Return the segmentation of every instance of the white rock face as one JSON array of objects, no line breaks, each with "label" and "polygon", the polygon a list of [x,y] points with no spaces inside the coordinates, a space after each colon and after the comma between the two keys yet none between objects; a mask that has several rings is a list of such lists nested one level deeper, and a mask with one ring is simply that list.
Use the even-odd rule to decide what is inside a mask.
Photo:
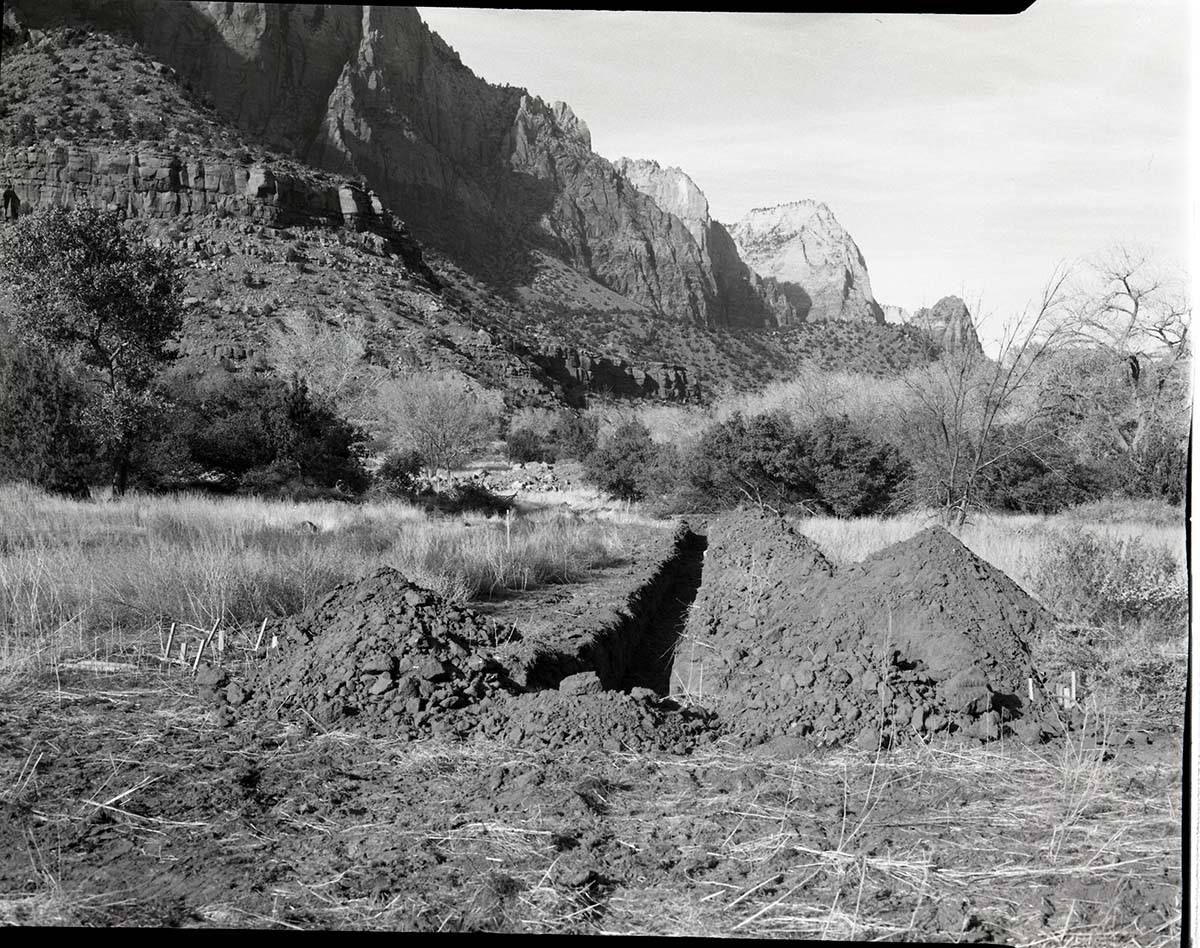
[{"label": "white rock face", "polygon": [[910,311],[902,307],[890,304],[880,304],[884,314],[884,321],[889,324],[895,324],[899,325],[911,323],[913,317]]},{"label": "white rock face", "polygon": [[856,244],[824,203],[807,200],[765,208],[756,208],[730,228],[741,257],[761,276],[774,279],[790,291],[789,296],[798,300],[797,313],[803,321],[884,321],[884,312],[873,298],[865,260]]},{"label": "white rock face", "polygon": [[684,225],[702,250],[706,250],[711,220],[707,198],[691,178],[679,168],[673,167],[662,168],[657,161],[642,159],[631,159],[623,157],[614,162],[614,167],[626,177],[638,191],[652,198],[661,209],[678,218]]}]

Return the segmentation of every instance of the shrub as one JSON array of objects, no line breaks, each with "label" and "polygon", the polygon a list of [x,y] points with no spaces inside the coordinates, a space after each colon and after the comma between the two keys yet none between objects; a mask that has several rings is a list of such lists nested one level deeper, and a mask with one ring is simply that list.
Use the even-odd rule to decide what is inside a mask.
[{"label": "shrub", "polygon": [[529,428],[518,428],[509,432],[507,440],[507,453],[510,460],[516,462],[552,462],[557,459],[553,444],[547,444],[536,430]]},{"label": "shrub", "polygon": [[625,422],[584,460],[584,476],[593,484],[621,499],[636,500],[663,493],[671,487],[678,460],[673,446],[655,444],[648,430],[641,422],[634,420]]},{"label": "shrub", "polygon": [[1122,486],[1128,497],[1161,499],[1172,505],[1181,504],[1187,495],[1188,433],[1174,434],[1161,424],[1155,424],[1150,427],[1138,448],[1126,459],[1122,475]]},{"label": "shrub", "polygon": [[160,121],[140,118],[133,122],[132,129],[134,138],[150,141],[156,141],[162,138],[164,131],[164,127]]},{"label": "shrub", "polygon": [[425,462],[419,453],[411,449],[390,453],[375,474],[375,481],[385,492],[394,496],[411,497],[417,492],[419,477]]},{"label": "shrub", "polygon": [[1171,625],[1181,622],[1188,613],[1188,589],[1174,556],[1167,549],[1151,545],[1136,537],[1111,537],[1074,527],[1053,533],[1046,545],[1035,580],[1036,590],[1048,606],[1069,619],[1097,626],[1117,626],[1150,621]]},{"label": "shrub", "polygon": [[551,437],[558,459],[583,460],[595,450],[598,442],[599,422],[595,417],[581,415],[563,409],[557,416],[553,425]]},{"label": "shrub", "polygon": [[796,506],[816,500],[815,474],[803,455],[799,434],[786,413],[776,410],[748,417],[739,413],[708,428],[684,460],[684,475],[695,506],[719,509],[746,502],[761,503],[776,507]]},{"label": "shrub", "polygon": [[36,119],[31,113],[23,112],[18,116],[13,134],[14,145],[26,145],[33,144],[36,139]]},{"label": "shrub", "polygon": [[212,381],[177,379],[165,391],[173,406],[168,419],[141,445],[137,458],[141,485],[153,489],[197,488],[307,498],[336,493],[361,494],[370,481],[362,465],[361,448],[366,436],[324,403],[312,399],[302,381],[285,382],[276,377],[260,378],[233,376]]},{"label": "shrub", "polygon": [[908,465],[897,448],[870,440],[863,431],[845,417],[834,418],[824,417],[799,438],[814,476],[815,487],[821,503],[837,517],[865,516],[880,512],[890,505],[897,486],[907,474]]},{"label": "shrub", "polygon": [[446,490],[426,493],[421,499],[434,509],[453,514],[472,513],[481,513],[489,515],[504,513],[512,509],[514,504],[512,499],[495,493],[486,487],[472,481],[452,483]]},{"label": "shrub", "polygon": [[103,474],[96,461],[99,450],[80,419],[85,397],[75,382],[64,372],[55,358],[43,349],[21,345],[0,326],[0,482],[24,481],[54,492],[81,495]]}]

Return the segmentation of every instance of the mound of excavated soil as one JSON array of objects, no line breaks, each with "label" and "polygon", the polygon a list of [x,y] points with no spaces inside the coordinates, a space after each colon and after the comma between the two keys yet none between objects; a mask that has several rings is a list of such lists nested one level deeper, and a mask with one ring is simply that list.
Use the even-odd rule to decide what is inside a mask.
[{"label": "mound of excavated soil", "polygon": [[197,679],[201,689],[224,706],[223,715],[254,714],[303,719],[307,715],[320,727],[345,727],[373,734],[413,739],[433,734],[482,735],[553,748],[566,746],[685,751],[711,736],[708,715],[679,709],[646,689],[633,689],[632,694],[605,690],[595,671],[568,676],[556,688],[526,694],[513,679],[523,679],[518,657],[493,647],[488,622],[470,609],[454,606],[391,569],[383,569],[360,580],[340,586],[315,606],[281,621],[272,631],[276,642],[244,680],[231,683],[220,669],[206,668]]},{"label": "mound of excavated soil", "polygon": [[358,581],[341,585],[315,606],[281,621],[273,630],[277,643],[255,667],[244,684],[231,684],[225,694],[231,705],[246,700],[249,710],[290,714],[306,711],[320,726],[350,725],[363,730],[415,737],[437,729],[433,726],[444,714],[485,701],[502,690],[503,672],[490,646],[488,624],[470,610],[454,606],[430,591],[413,584],[394,569],[382,569]]},{"label": "mound of excavated soil", "polygon": [[975,556],[947,531],[934,527],[851,566],[835,569],[812,542],[794,531],[781,516],[739,510],[710,524],[703,582],[689,618],[686,636],[676,649],[671,691],[719,712],[727,725],[751,742],[786,733],[823,745],[853,740],[866,747],[947,732],[986,740],[1008,735],[1031,741],[1060,731],[1057,716],[1033,667],[1026,639],[1049,615],[1001,571]]}]

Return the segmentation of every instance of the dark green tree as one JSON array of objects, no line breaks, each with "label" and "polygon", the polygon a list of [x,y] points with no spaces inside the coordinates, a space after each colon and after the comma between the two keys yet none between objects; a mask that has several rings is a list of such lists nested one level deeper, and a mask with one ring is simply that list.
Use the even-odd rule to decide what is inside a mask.
[{"label": "dark green tree", "polygon": [[0,482],[24,481],[52,491],[80,495],[84,494],[96,474],[95,447],[80,422],[81,392],[51,354],[20,343],[4,326],[0,324]]},{"label": "dark green tree", "polygon": [[626,500],[640,500],[663,492],[669,485],[671,473],[677,462],[673,446],[656,444],[644,424],[635,419],[622,424],[584,460],[585,474],[590,481],[609,493]]},{"label": "dark green tree", "polygon": [[773,507],[787,507],[805,504],[816,499],[815,475],[805,456],[799,432],[787,414],[778,410],[747,417],[739,413],[706,429],[688,457],[685,466],[693,495],[705,505],[719,509],[742,503],[762,504]]},{"label": "dark green tree", "polygon": [[86,207],[63,208],[49,205],[26,217],[0,235],[0,272],[14,289],[17,305],[12,325],[17,337],[30,346],[43,346],[73,368],[91,390],[81,419],[109,458],[114,494],[121,495],[128,485],[131,453],[139,431],[161,407],[150,386],[158,372],[175,357],[171,345],[181,328],[183,276],[172,251],[153,247],[122,229],[117,214]]},{"label": "dark green tree", "polygon": [[815,487],[821,503],[837,517],[864,516],[882,511],[889,505],[896,489],[907,473],[908,465],[898,449],[894,446],[873,441],[848,418],[823,417],[801,436],[802,448],[814,477]]}]

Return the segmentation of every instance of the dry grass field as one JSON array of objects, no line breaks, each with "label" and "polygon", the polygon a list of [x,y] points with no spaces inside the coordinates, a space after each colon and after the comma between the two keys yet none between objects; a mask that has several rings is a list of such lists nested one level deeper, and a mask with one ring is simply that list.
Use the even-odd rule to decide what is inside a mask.
[{"label": "dry grass field", "polygon": [[[576,584],[637,554],[630,525],[650,526],[635,510],[595,505],[583,514],[544,509],[506,518],[432,516],[402,503],[347,505],[190,497],[128,497],[118,502],[83,503],[10,486],[0,493],[0,783],[0,919],[8,923],[469,930],[557,933],[692,934],[1057,945],[1171,945],[1181,941],[1181,747],[1187,592],[1180,521],[1160,510],[1085,509],[1056,517],[989,517],[968,525],[960,539],[1065,615],[1061,630],[1032,646],[1047,666],[1087,669],[1085,710],[1108,735],[1135,733],[1134,743],[1071,740],[1037,747],[940,741],[881,752],[840,749],[788,757],[716,743],[684,755],[548,749],[483,740],[386,740],[303,724],[221,727],[196,697],[190,673],[157,660],[169,623],[228,627],[230,655],[246,647],[263,617],[297,611],[340,583],[386,563],[462,603],[552,584]],[[924,517],[880,520],[807,519],[796,524],[837,561],[849,562],[922,529]]]}]

